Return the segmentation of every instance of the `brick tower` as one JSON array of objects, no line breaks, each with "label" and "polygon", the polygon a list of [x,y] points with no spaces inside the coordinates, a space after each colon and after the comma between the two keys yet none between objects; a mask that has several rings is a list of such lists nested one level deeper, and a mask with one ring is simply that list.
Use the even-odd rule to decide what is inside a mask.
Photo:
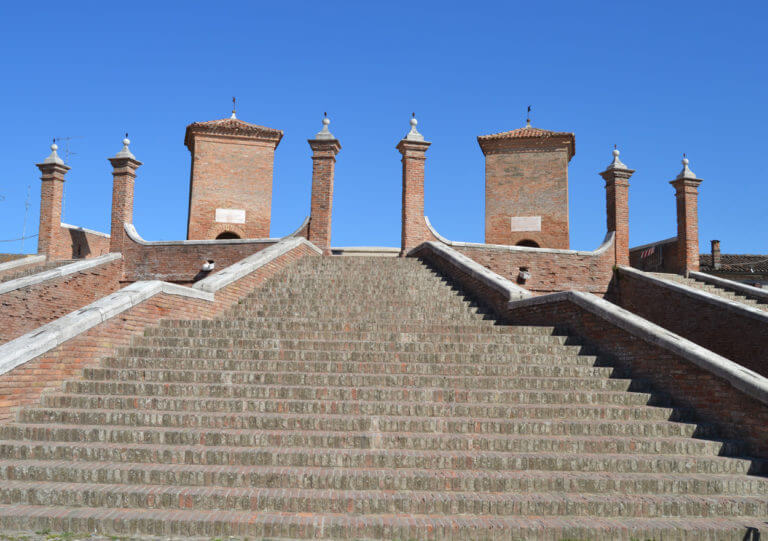
[{"label": "brick tower", "polygon": [[485,243],[569,249],[568,194],[568,163],[575,153],[575,138],[573,133],[549,131],[531,127],[529,123],[526,127],[507,132],[477,137],[486,160]]},{"label": "brick tower", "polygon": [[233,110],[231,118],[190,124],[186,130],[185,143],[192,155],[189,214],[187,239],[254,238],[269,237],[270,229],[274,152],[283,135],[283,131],[252,124],[237,119]]}]

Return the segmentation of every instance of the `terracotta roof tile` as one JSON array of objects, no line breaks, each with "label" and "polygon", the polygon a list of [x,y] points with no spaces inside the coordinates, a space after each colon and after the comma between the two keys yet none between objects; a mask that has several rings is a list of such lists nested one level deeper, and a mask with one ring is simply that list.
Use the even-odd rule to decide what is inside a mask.
[{"label": "terracotta roof tile", "polygon": [[559,138],[565,138],[569,140],[569,159],[575,155],[575,137],[574,133],[568,132],[559,132],[526,126],[525,127],[509,131],[486,135],[477,137],[478,142],[485,153],[484,143],[513,139],[536,139]]},{"label": "terracotta roof tile", "polygon": [[[738,254],[721,254],[721,267],[716,272],[752,273],[753,269],[755,274],[768,274],[768,255]],[[705,272],[714,271],[711,254],[708,253],[704,254],[700,254],[700,271]]]},{"label": "terracotta roof tile", "polygon": [[250,123],[237,119],[227,118],[216,120],[192,123],[187,127],[185,135],[185,145],[189,147],[191,133],[223,134],[228,135],[258,137],[276,141],[279,142],[283,135],[283,131]]}]

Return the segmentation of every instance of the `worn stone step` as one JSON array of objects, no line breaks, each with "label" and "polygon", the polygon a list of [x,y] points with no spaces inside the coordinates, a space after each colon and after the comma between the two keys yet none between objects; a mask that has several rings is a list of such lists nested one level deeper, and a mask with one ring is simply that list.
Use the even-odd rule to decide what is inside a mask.
[{"label": "worn stone step", "polygon": [[0,480],[69,483],[102,483],[106,484],[260,488],[310,488],[318,490],[376,490],[460,492],[556,492],[573,494],[617,492],[621,494],[732,495],[768,495],[768,478],[761,476],[742,476],[723,474],[688,474],[620,473],[464,470],[457,471],[381,468],[353,468],[246,466],[183,464],[138,464],[134,463],[27,460],[23,464],[16,461],[0,461]]},{"label": "worn stone step", "polygon": [[313,422],[317,422],[327,416],[345,417],[350,423],[357,416],[375,416],[381,418],[404,418],[411,417],[415,420],[428,418],[449,419],[464,423],[468,419],[496,420],[500,423],[510,419],[548,420],[643,421],[670,421],[676,416],[671,408],[638,407],[550,406],[492,406],[480,404],[472,406],[456,406],[445,404],[366,402],[271,402],[257,404],[254,410],[242,412],[177,412],[152,409],[89,409],[32,407],[23,409],[18,415],[18,423],[48,423],[102,425],[121,425],[202,428],[253,428],[263,422],[258,419],[265,415],[314,415]]},{"label": "worn stone step", "polygon": [[[498,390],[612,391],[647,390],[641,382],[625,379],[555,377],[519,377],[501,378],[494,376],[436,376],[401,374],[325,374],[222,372],[195,372],[155,370],[140,370],[135,373],[141,379],[131,380],[100,380],[70,381],[65,383],[65,391],[72,392],[98,393],[167,396],[183,396],[247,398],[259,398],[278,394],[265,395],[263,388],[267,387],[270,392],[279,393],[279,388],[301,386],[320,387],[373,388],[377,389],[388,388],[404,390],[409,387],[422,388],[442,388],[447,392],[453,390]],[[179,382],[172,380],[174,375],[197,379],[193,382]],[[107,373],[110,369],[85,369],[84,372],[94,375],[99,371]],[[206,379],[221,379],[220,384]]]},{"label": "worn stone step", "polygon": [[0,504],[11,504],[56,506],[167,509],[233,510],[296,513],[350,513],[360,515],[398,513],[440,515],[544,516],[645,517],[768,517],[768,500],[762,497],[731,495],[727,497],[690,495],[647,495],[642,497],[612,493],[602,494],[533,493],[438,492],[426,491],[403,492],[379,491],[249,488],[225,487],[128,486],[112,484],[31,482],[5,481],[0,487]]},{"label": "worn stone step", "polygon": [[435,353],[527,354],[532,353],[545,353],[559,355],[572,355],[581,353],[584,348],[580,345],[570,345],[547,340],[530,343],[509,343],[477,342],[465,343],[448,341],[434,342],[403,339],[396,341],[337,339],[317,340],[284,336],[283,337],[250,339],[242,338],[190,338],[138,337],[134,338],[130,347],[188,348],[229,349],[235,348],[244,350],[261,349],[286,349],[324,351],[412,352]]},{"label": "worn stone step", "polygon": [[602,422],[514,420],[509,421],[440,419],[387,418],[383,417],[346,419],[342,416],[333,416],[312,418],[272,415],[253,416],[255,426],[247,428],[216,428],[108,425],[78,424],[8,424],[0,427],[0,438],[18,440],[99,442],[226,446],[248,446],[253,447],[279,445],[297,447],[424,449],[463,449],[518,450],[513,436],[533,438],[530,444],[535,447],[538,436],[591,436],[605,438],[621,437],[625,438],[698,437],[717,436],[710,426],[668,422]]},{"label": "worn stone step", "polygon": [[[137,397],[179,398],[240,399],[351,400],[384,401],[415,401],[456,403],[469,402],[508,404],[592,404],[645,405],[655,398],[651,393],[645,392],[546,390],[496,390],[452,389],[432,387],[410,388],[308,386],[193,386],[176,384],[124,382],[104,382],[72,380],[63,384],[63,390],[68,393],[95,395],[125,395]],[[197,391],[199,395],[194,395],[191,391]]]},{"label": "worn stone step", "polygon": [[417,515],[387,515],[315,514],[309,515],[243,511],[220,511],[205,514],[195,510],[161,510],[94,508],[67,508],[19,505],[15,506],[0,506],[0,527],[8,531],[43,530],[108,534],[118,536],[154,536],[209,540],[216,537],[234,536],[276,539],[405,539],[478,541],[492,539],[560,540],[567,539],[586,539],[628,541],[639,539],[677,539],[683,541],[710,539],[721,541],[744,541],[748,535],[766,533],[768,529],[762,519],[675,518],[653,519],[646,518],[552,517],[512,517],[464,516],[440,517]]},{"label": "worn stone step", "polygon": [[[465,471],[520,471],[591,472],[609,475],[616,473],[693,474],[768,474],[768,461],[748,458],[729,458],[719,455],[738,450],[739,443],[683,438],[660,438],[538,437],[534,439],[527,437],[507,437],[502,440],[473,442],[462,450],[420,449],[363,449],[310,446],[306,448],[295,448],[286,446],[250,448],[246,447],[192,445],[92,442],[85,445],[81,441],[40,442],[13,440],[0,441],[0,460],[65,460],[75,462],[105,462],[288,467],[430,469]],[[487,443],[497,443],[506,450],[489,450]]]},{"label": "worn stone step", "polygon": [[165,359],[126,357],[108,357],[101,361],[102,368],[95,368],[84,373],[86,378],[99,379],[107,379],[104,369],[159,370],[188,370],[215,371],[280,372],[302,373],[389,374],[395,373],[429,375],[484,376],[511,377],[515,376],[536,377],[608,377],[621,375],[621,371],[611,367],[591,366],[588,362],[581,364],[574,363],[562,364],[525,364],[517,362],[486,364],[433,363],[371,362],[291,361],[212,359],[191,360],[187,359]]}]

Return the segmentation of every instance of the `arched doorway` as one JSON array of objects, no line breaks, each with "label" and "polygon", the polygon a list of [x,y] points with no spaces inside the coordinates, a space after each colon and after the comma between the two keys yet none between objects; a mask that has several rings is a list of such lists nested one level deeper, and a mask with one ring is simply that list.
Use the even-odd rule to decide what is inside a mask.
[{"label": "arched doorway", "polygon": [[236,239],[240,239],[239,235],[233,232],[229,231],[225,231],[216,236],[216,240]]},{"label": "arched doorway", "polygon": [[516,246],[527,247],[531,247],[538,248],[540,247],[538,243],[532,240],[527,239],[519,241],[516,245]]}]

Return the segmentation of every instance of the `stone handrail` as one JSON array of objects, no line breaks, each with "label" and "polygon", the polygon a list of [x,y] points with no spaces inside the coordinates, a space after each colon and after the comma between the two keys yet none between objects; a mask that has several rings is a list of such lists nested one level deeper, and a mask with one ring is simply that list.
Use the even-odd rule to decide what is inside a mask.
[{"label": "stone handrail", "polygon": [[736,293],[768,302],[768,290],[755,287],[745,284],[704,273],[693,271],[689,271],[688,276],[697,280],[729,290]]},{"label": "stone handrail", "polygon": [[105,255],[90,259],[75,262],[52,269],[9,281],[0,283],[0,295],[7,293],[14,290],[38,284],[50,280],[62,277],[93,268],[122,258],[121,254],[117,253],[111,253]]},{"label": "stone handrail", "polygon": [[6,263],[0,263],[0,272],[4,272],[10,270],[20,267],[27,266],[34,264],[40,264],[45,263],[47,259],[45,255],[31,255],[29,256],[20,258],[5,262]]}]

